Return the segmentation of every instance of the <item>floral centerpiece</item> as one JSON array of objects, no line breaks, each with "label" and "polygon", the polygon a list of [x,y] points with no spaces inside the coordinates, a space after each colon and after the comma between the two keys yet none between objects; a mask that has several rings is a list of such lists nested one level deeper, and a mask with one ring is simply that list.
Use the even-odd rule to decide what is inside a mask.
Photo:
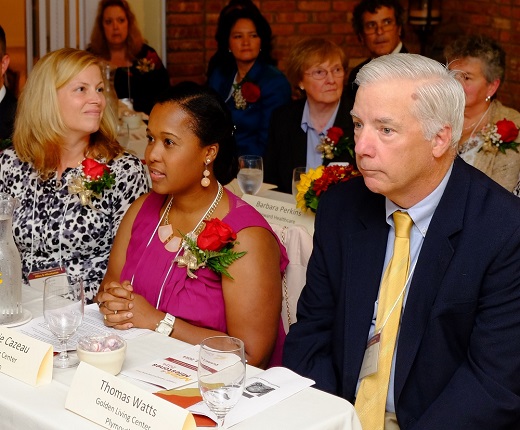
[{"label": "floral centerpiece", "polygon": [[236,243],[236,234],[229,225],[216,218],[209,220],[204,220],[205,226],[201,233],[196,237],[189,235],[183,235],[185,253],[176,257],[174,261],[181,267],[186,266],[188,277],[195,279],[198,277],[192,272],[202,267],[207,267],[217,273],[233,279],[227,269],[232,263],[246,254],[246,252],[236,252],[231,249]]},{"label": "floral centerpiece", "polygon": [[236,84],[233,84],[234,91],[233,92],[233,98],[237,109],[245,110],[247,108],[247,104],[255,103],[260,98],[261,92],[259,87],[255,84],[251,82],[247,81]]},{"label": "floral centerpiece", "polygon": [[110,169],[105,163],[101,163],[93,159],[85,158],[81,164],[82,169],[81,174],[72,178],[68,186],[68,190],[70,194],[79,194],[81,205],[93,208],[92,203],[92,198],[101,198],[105,189],[110,189],[115,183],[115,176]]},{"label": "floral centerpiece", "polygon": [[300,181],[297,186],[298,193],[296,197],[297,203],[297,207],[305,211],[309,209],[313,212],[316,212],[321,195],[333,184],[346,181],[361,174],[350,164],[348,165],[336,165],[320,166],[315,169],[310,169],[307,173],[300,175]]},{"label": "floral centerpiece", "polygon": [[347,151],[353,159],[354,157],[354,142],[347,136],[345,136],[344,131],[339,127],[330,127],[327,132],[326,135],[321,138],[320,144],[317,145],[316,150],[322,153],[322,158],[331,160],[341,155]]},{"label": "floral centerpiece", "polygon": [[495,124],[488,124],[482,129],[480,133],[484,140],[481,150],[488,152],[495,152],[499,151],[505,154],[507,149],[511,149],[518,152],[519,143],[515,141],[519,134],[519,129],[514,122],[503,118],[505,119],[497,121]]}]

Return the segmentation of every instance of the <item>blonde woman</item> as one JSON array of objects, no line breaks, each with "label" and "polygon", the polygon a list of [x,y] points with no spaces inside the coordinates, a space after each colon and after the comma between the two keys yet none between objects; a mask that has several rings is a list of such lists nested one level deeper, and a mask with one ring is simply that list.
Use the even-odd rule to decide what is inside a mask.
[{"label": "blonde woman", "polygon": [[20,205],[15,211],[13,219],[13,234],[22,259],[24,281],[41,276],[44,270],[54,273],[63,271],[72,276],[81,276],[84,280],[87,299],[93,298],[106,271],[108,257],[117,228],[128,206],[148,189],[145,171],[139,159],[125,152],[116,140],[116,123],[111,111],[105,109],[104,85],[99,58],[85,51],[65,48],[48,54],[38,61],[30,75],[20,97],[13,139],[14,147],[0,154],[0,190],[20,199]]}]

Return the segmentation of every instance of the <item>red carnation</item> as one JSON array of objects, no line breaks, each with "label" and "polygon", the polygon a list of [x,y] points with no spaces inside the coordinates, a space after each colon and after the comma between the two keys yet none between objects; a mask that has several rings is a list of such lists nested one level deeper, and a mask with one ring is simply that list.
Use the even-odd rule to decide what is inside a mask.
[{"label": "red carnation", "polygon": [[327,137],[333,142],[337,144],[339,140],[343,135],[344,134],[343,130],[339,127],[331,127],[327,132]]},{"label": "red carnation", "polygon": [[90,178],[90,180],[95,181],[101,178],[105,172],[110,173],[110,168],[105,164],[100,163],[93,159],[87,158],[82,161],[83,172],[85,176]]},{"label": "red carnation", "polygon": [[161,62],[159,58],[157,53],[152,51],[149,51],[146,56],[146,59],[152,63],[154,67],[155,66],[158,66]]},{"label": "red carnation", "polygon": [[204,230],[199,235],[197,239],[197,245],[201,250],[214,251],[220,251],[226,245],[235,241],[236,239],[236,234],[229,225],[216,218],[209,220],[204,220],[205,224],[206,224]]},{"label": "red carnation", "polygon": [[253,103],[257,101],[260,97],[261,93],[260,92],[260,88],[256,85],[250,82],[244,82],[241,87],[241,92],[243,97],[246,101],[248,103]]},{"label": "red carnation", "polygon": [[504,118],[503,120],[497,121],[496,125],[497,127],[497,133],[501,136],[501,140],[508,143],[514,141],[518,137],[519,131],[518,127],[516,127],[515,123],[511,121]]}]

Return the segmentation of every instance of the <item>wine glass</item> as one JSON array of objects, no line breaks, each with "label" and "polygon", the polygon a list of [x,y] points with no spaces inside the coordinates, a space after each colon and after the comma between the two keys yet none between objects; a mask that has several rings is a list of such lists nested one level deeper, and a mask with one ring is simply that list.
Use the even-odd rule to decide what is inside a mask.
[{"label": "wine glass", "polygon": [[70,279],[65,275],[58,275],[47,278],[44,283],[43,306],[43,310],[44,318],[51,332],[57,337],[61,344],[61,349],[60,354],[54,357],[54,367],[61,368],[66,368],[78,365],[79,361],[76,353],[67,353],[67,342],[71,335],[75,332],[82,322],[84,313],[84,288],[82,279]]},{"label": "wine glass", "polygon": [[200,347],[198,366],[198,379],[199,387],[202,397],[209,408],[217,417],[218,430],[223,428],[225,416],[234,407],[241,397],[244,389],[246,371],[244,345],[240,339],[227,336],[216,336],[202,340]]},{"label": "wine glass", "polygon": [[292,186],[292,194],[296,199],[296,197],[298,193],[297,186],[299,183],[301,174],[307,173],[306,172],[306,168],[304,167],[297,167],[293,169]]},{"label": "wine glass", "polygon": [[263,181],[263,161],[261,156],[253,155],[244,155],[239,157],[239,171],[237,177],[239,186],[242,192],[246,194],[256,194],[259,190]]}]

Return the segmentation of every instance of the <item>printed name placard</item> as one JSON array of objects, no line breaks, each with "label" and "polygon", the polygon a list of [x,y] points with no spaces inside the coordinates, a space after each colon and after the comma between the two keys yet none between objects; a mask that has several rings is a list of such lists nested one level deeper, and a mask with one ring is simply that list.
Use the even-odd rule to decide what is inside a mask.
[{"label": "printed name placard", "polygon": [[4,373],[17,379],[33,386],[37,386],[50,383],[52,379],[53,361],[53,349],[52,345],[30,337],[24,334],[6,327],[0,327],[0,372]]},{"label": "printed name placard", "polygon": [[289,203],[257,196],[244,194],[241,198],[252,206],[265,217],[268,223],[272,224],[276,224],[289,227],[297,225],[303,226],[311,236],[314,234],[314,226],[315,216],[311,211],[303,212],[293,203]]},{"label": "printed name placard", "polygon": [[108,429],[120,428],[127,430],[160,430],[164,429],[179,430],[189,430],[196,429],[195,421],[193,415],[186,410],[141,389],[124,380],[96,368],[81,361],[74,376],[65,404],[66,408]]}]

